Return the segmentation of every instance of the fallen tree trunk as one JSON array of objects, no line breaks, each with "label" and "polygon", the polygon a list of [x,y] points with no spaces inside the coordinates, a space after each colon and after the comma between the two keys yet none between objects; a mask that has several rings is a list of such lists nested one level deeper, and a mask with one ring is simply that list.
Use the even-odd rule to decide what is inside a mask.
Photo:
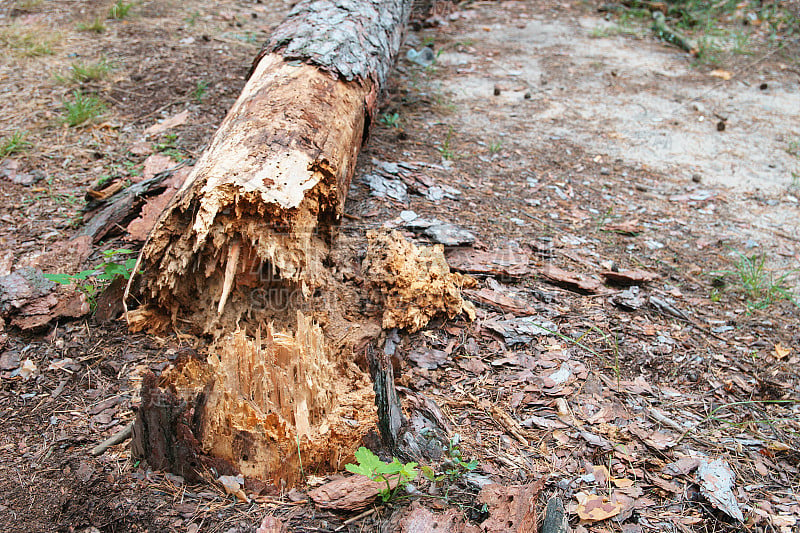
[{"label": "fallen tree trunk", "polygon": [[376,107],[377,95],[397,54],[410,3],[406,0],[378,1],[368,0],[337,2],[321,0],[299,3],[277,29],[255,61],[248,82],[196,166],[146,242],[143,252],[142,294],[149,304],[208,332],[235,323],[249,307],[249,293],[265,279],[279,281],[307,296],[324,282],[321,262],[342,211],[359,150]]},{"label": "fallen tree trunk", "polygon": [[411,2],[407,0],[301,1],[277,29],[255,61],[247,84],[178,194],[159,219],[140,256],[141,274],[137,281],[142,307],[127,314],[132,327],[179,326],[214,335],[208,358],[188,357],[160,377],[145,376],[132,442],[134,455],[146,458],[153,467],[173,470],[193,480],[213,466],[218,475],[237,472],[264,480],[292,483],[306,470],[340,469],[375,423],[373,395],[367,375],[342,353],[342,331],[358,330],[346,325],[338,329],[311,304],[315,291],[331,282],[324,264],[343,206],[359,151],[376,108],[377,96],[399,49]]}]

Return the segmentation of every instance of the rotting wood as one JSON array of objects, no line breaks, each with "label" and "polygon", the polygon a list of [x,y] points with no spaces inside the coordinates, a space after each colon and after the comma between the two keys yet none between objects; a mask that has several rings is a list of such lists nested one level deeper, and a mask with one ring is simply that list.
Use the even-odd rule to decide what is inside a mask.
[{"label": "rotting wood", "polygon": [[426,325],[435,315],[444,315],[451,319],[462,312],[473,320],[476,312],[473,304],[462,297],[462,289],[476,287],[475,278],[451,271],[445,259],[443,246],[419,247],[408,241],[396,230],[390,233],[371,231],[366,235],[370,243],[365,261],[365,270],[374,287],[375,299],[384,301],[383,328],[405,328],[413,332]]},{"label": "rotting wood", "polygon": [[572,531],[568,521],[563,502],[560,497],[554,496],[548,500],[546,507],[544,520],[541,529],[541,533],[569,533]]},{"label": "rotting wood", "polygon": [[146,457],[152,467],[172,470],[190,479],[197,479],[203,466],[228,474],[238,473],[260,479],[279,479],[291,484],[300,478],[301,468],[315,471],[341,469],[351,457],[350,448],[357,445],[365,432],[376,424],[369,378],[351,362],[343,359],[338,352],[329,349],[322,331],[310,318],[299,313],[295,335],[274,331],[271,325],[251,339],[242,329],[221,338],[210,346],[208,359],[186,358],[163,374],[158,384],[154,377],[143,380],[142,403],[134,428],[133,451],[136,456]]},{"label": "rotting wood", "polygon": [[[377,105],[377,96],[398,51],[411,3],[403,0],[382,1],[372,0],[337,2],[321,1],[300,2],[277,29],[256,59],[247,84],[175,199],[165,211],[142,251],[142,294],[149,306],[208,332],[235,324],[248,310],[251,291],[267,277],[306,297],[325,284],[325,268],[321,265],[340,217],[358,153]],[[225,277],[225,266],[236,250],[238,254],[231,267],[235,275]]]},{"label": "rotting wood", "polygon": [[[340,470],[375,423],[374,397],[368,376],[353,363],[352,348],[369,329],[342,319],[342,302],[327,302],[332,309],[323,309],[318,291],[335,300],[335,284],[323,263],[329,254],[359,151],[376,108],[377,95],[398,51],[411,3],[404,0],[319,1],[299,2],[260,53],[241,94],[171,204],[163,212],[145,244],[137,267],[142,307],[126,314],[133,329],[174,326],[213,336],[207,358],[185,358],[159,377],[145,375],[132,442],[133,455],[146,458],[152,467],[170,469],[192,481],[213,467],[218,475],[237,473],[278,484],[293,484],[306,471]],[[282,302],[257,301],[264,292],[281,295]]]}]

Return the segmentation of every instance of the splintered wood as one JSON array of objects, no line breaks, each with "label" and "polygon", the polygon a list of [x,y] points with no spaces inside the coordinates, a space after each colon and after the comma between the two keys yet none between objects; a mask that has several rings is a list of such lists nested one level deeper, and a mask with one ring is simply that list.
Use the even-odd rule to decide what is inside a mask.
[{"label": "splintered wood", "polygon": [[[341,81],[310,65],[285,63],[279,55],[271,54],[262,58],[239,98],[179,192],[176,201],[166,209],[143,249],[142,293],[150,305],[208,331],[235,323],[244,313],[253,311],[251,293],[267,279],[281,280],[285,287],[295,287],[306,295],[324,282],[322,259],[327,252],[333,224],[339,219],[364,132],[364,102],[370,89],[358,83]],[[217,318],[228,310],[228,321]],[[335,136],[326,125],[335,124]]]},{"label": "splintered wood", "polygon": [[[305,469],[338,470],[349,459],[364,433],[375,425],[374,397],[369,379],[352,363],[327,348],[323,332],[310,318],[298,313],[296,331],[293,335],[274,331],[271,325],[253,338],[240,330],[223,337],[209,348],[208,360],[188,359],[162,374],[161,381],[170,385],[168,394],[175,396],[174,404],[186,403],[194,414],[181,430],[172,434],[172,428],[147,423],[140,416],[134,428],[134,454],[147,457],[153,467],[177,470],[191,478],[197,477],[199,470],[186,467],[202,464],[260,479],[283,479],[291,484],[300,474],[302,464]],[[190,450],[191,459],[178,457],[180,463],[174,463],[176,456],[152,444],[176,438],[183,442],[171,443],[172,448]],[[163,396],[153,396],[152,391],[142,391],[143,403],[163,400]],[[213,464],[206,457],[214,457]]]},{"label": "splintered wood", "polygon": [[470,320],[474,320],[476,311],[472,303],[463,299],[461,289],[475,287],[477,283],[474,278],[458,273],[451,273],[440,244],[430,247],[418,247],[408,241],[398,232],[385,233],[370,231],[368,235],[369,245],[364,269],[375,289],[374,299],[384,301],[383,324],[384,329],[405,328],[412,332],[419,330],[438,314],[452,318],[464,312]]}]

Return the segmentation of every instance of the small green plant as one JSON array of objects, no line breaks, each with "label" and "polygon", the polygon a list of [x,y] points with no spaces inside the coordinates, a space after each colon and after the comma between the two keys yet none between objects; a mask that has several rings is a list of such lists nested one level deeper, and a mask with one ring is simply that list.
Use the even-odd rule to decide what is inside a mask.
[{"label": "small green plant", "polygon": [[199,11],[193,11],[190,15],[184,19],[184,23],[185,22],[190,26],[194,26],[199,18],[201,16],[200,15]]},{"label": "small green plant", "polygon": [[400,114],[395,112],[391,114],[389,113],[383,113],[380,119],[380,122],[388,126],[396,129],[400,127],[400,123],[401,119]]},{"label": "small green plant", "polygon": [[36,57],[54,54],[54,49],[56,44],[60,38],[59,34],[51,32],[47,33],[41,29],[24,28],[14,25],[0,31],[0,44],[15,50],[21,54],[28,57]]},{"label": "small green plant", "polygon": [[59,206],[76,206],[80,204],[82,199],[70,193],[63,193],[55,190],[53,177],[47,177],[44,181],[44,186],[38,189],[35,195],[26,197],[22,200],[24,204],[29,205],[34,204],[38,204],[45,200]]},{"label": "small green plant", "polygon": [[475,470],[478,465],[478,461],[473,459],[468,462],[464,461],[459,447],[460,439],[460,435],[456,433],[448,440],[447,447],[447,454],[443,462],[445,468],[444,473],[450,481],[454,481]]},{"label": "small green plant", "polygon": [[606,38],[612,35],[612,27],[610,26],[605,27],[601,26],[595,26],[589,33],[589,37],[595,39]]},{"label": "small green plant", "polygon": [[173,133],[169,133],[164,135],[162,142],[157,143],[153,145],[154,150],[158,152],[171,157],[179,162],[186,158],[177,145],[177,134]]},{"label": "small green plant", "polygon": [[489,146],[489,153],[493,155],[499,153],[503,146],[503,145],[502,141],[493,141]]},{"label": "small green plant", "polygon": [[96,300],[98,295],[119,275],[128,280],[133,273],[136,263],[136,257],[131,257],[121,262],[117,262],[118,256],[125,256],[135,253],[131,250],[125,249],[114,249],[101,252],[104,257],[103,262],[93,268],[74,274],[44,274],[45,278],[62,285],[74,285],[77,289],[85,294],[92,310],[96,309],[97,304]]},{"label": "small green plant", "polygon": [[134,4],[132,3],[126,3],[121,0],[117,0],[115,4],[110,8],[109,13],[109,18],[120,20],[125,18],[128,14]]},{"label": "small green plant", "polygon": [[737,251],[738,259],[732,270],[716,271],[714,275],[732,277],[736,285],[744,295],[748,312],[757,309],[763,309],[775,302],[782,299],[794,302],[794,299],[787,284],[788,277],[796,272],[796,269],[782,274],[776,278],[774,274],[766,268],[766,254],[754,254],[749,257]]},{"label": "small green plant", "polygon": [[697,58],[693,61],[693,65],[696,66],[702,64],[716,65],[722,62],[722,49],[713,37],[706,35],[702,35],[697,41]]},{"label": "small green plant", "polygon": [[800,138],[792,140],[788,142],[787,147],[785,150],[791,156],[800,158]]},{"label": "small green plant", "polygon": [[402,463],[394,457],[392,463],[386,463],[365,447],[360,447],[355,453],[355,457],[359,465],[349,464],[345,465],[346,470],[353,473],[363,475],[374,481],[386,484],[386,488],[381,490],[380,495],[383,502],[387,502],[396,496],[397,491],[416,478],[417,474],[417,462]]},{"label": "small green plant", "polygon": [[463,460],[462,452],[459,448],[460,439],[460,435],[456,433],[450,438],[446,444],[447,448],[441,466],[444,469],[437,473],[432,467],[425,465],[420,467],[420,471],[425,478],[434,483],[445,481],[444,490],[444,499],[447,500],[449,496],[449,492],[454,483],[477,468],[479,463],[474,459],[467,462]]},{"label": "small green plant", "polygon": [[452,144],[453,131],[452,127],[449,127],[447,135],[444,141],[441,146],[437,148],[441,155],[443,159],[448,160],[452,160],[456,158],[456,154],[452,147],[451,142]]},{"label": "small green plant", "polygon": [[791,172],[791,181],[789,185],[790,190],[791,189],[800,189],[800,173],[795,172]]},{"label": "small green plant", "polygon": [[72,127],[78,126],[95,119],[104,113],[106,109],[105,105],[95,96],[83,94],[79,89],[73,92],[73,100],[64,102],[64,115],[63,122]]},{"label": "small green plant", "polygon": [[198,102],[198,103],[202,103],[202,101],[207,91],[209,84],[205,81],[201,80],[197,82],[197,83],[195,88],[192,93],[192,98]]},{"label": "small green plant", "polygon": [[733,32],[731,52],[734,54],[743,55],[752,55],[752,47],[750,41],[750,34],[740,30]]},{"label": "small green plant", "polygon": [[22,152],[33,145],[31,143],[25,140],[27,133],[22,131],[18,131],[10,136],[0,139],[0,161],[11,155]]},{"label": "small green plant", "polygon": [[87,22],[79,23],[76,27],[78,31],[91,32],[99,34],[103,33],[107,29],[101,17],[97,16],[91,22]]},{"label": "small green plant", "polygon": [[56,76],[57,81],[64,83],[75,83],[80,84],[92,81],[97,81],[102,79],[108,75],[113,69],[112,65],[108,63],[104,58],[100,60],[92,63],[75,62],[71,64],[69,76]]},{"label": "small green plant", "polygon": [[596,231],[601,231],[603,227],[613,216],[613,206],[611,206],[606,209],[606,211],[601,213],[597,215],[596,220]]}]

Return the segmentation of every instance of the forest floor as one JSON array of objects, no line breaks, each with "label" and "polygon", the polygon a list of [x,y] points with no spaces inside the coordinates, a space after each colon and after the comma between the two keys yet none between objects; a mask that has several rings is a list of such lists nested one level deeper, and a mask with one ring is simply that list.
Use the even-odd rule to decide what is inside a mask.
[{"label": "forest floor", "polygon": [[[324,479],[310,475],[307,486],[239,502],[213,481],[196,487],[132,459],[124,443],[94,458],[88,451],[133,420],[141,372],[162,371],[185,345],[185,337],[132,334],[121,321],[58,318],[24,332],[8,316],[0,331],[0,530],[11,532],[65,531],[252,532],[266,514],[280,518],[290,531],[414,531],[408,517],[422,517],[441,531],[502,531],[515,529],[523,518],[480,491],[490,481],[507,500],[517,485],[534,492],[538,517],[550,496],[561,497],[575,531],[797,531],[800,526],[800,306],[800,15],[797,2],[724,3],[689,25],[693,13],[667,17],[697,42],[699,58],[654,37],[649,13],[596,2],[470,2],[438,13],[430,25],[418,25],[408,36],[352,183],[340,234],[361,240],[368,229],[393,226],[423,244],[433,237],[414,232],[415,220],[435,217],[473,233],[474,243],[446,253],[452,267],[478,273],[479,289],[467,294],[478,306],[478,319],[439,321],[414,334],[388,335],[397,346],[398,383],[437,402],[458,436],[452,447],[477,464],[436,482],[414,480],[415,490],[362,516],[315,508],[303,494]],[[198,157],[242,88],[252,59],[291,3],[201,0],[136,2],[21,0],[0,4],[0,220],[0,277],[27,267],[68,275],[103,264],[121,263],[142,244],[126,229],[81,249],[64,244],[81,230],[86,191],[101,182],[127,185]],[[434,62],[417,64],[406,55],[427,45],[433,49]],[[395,186],[391,195],[375,187],[376,177]],[[173,126],[160,132],[147,129],[174,116]],[[531,315],[551,331],[530,329]],[[79,282],[91,294],[103,282]]]}]

